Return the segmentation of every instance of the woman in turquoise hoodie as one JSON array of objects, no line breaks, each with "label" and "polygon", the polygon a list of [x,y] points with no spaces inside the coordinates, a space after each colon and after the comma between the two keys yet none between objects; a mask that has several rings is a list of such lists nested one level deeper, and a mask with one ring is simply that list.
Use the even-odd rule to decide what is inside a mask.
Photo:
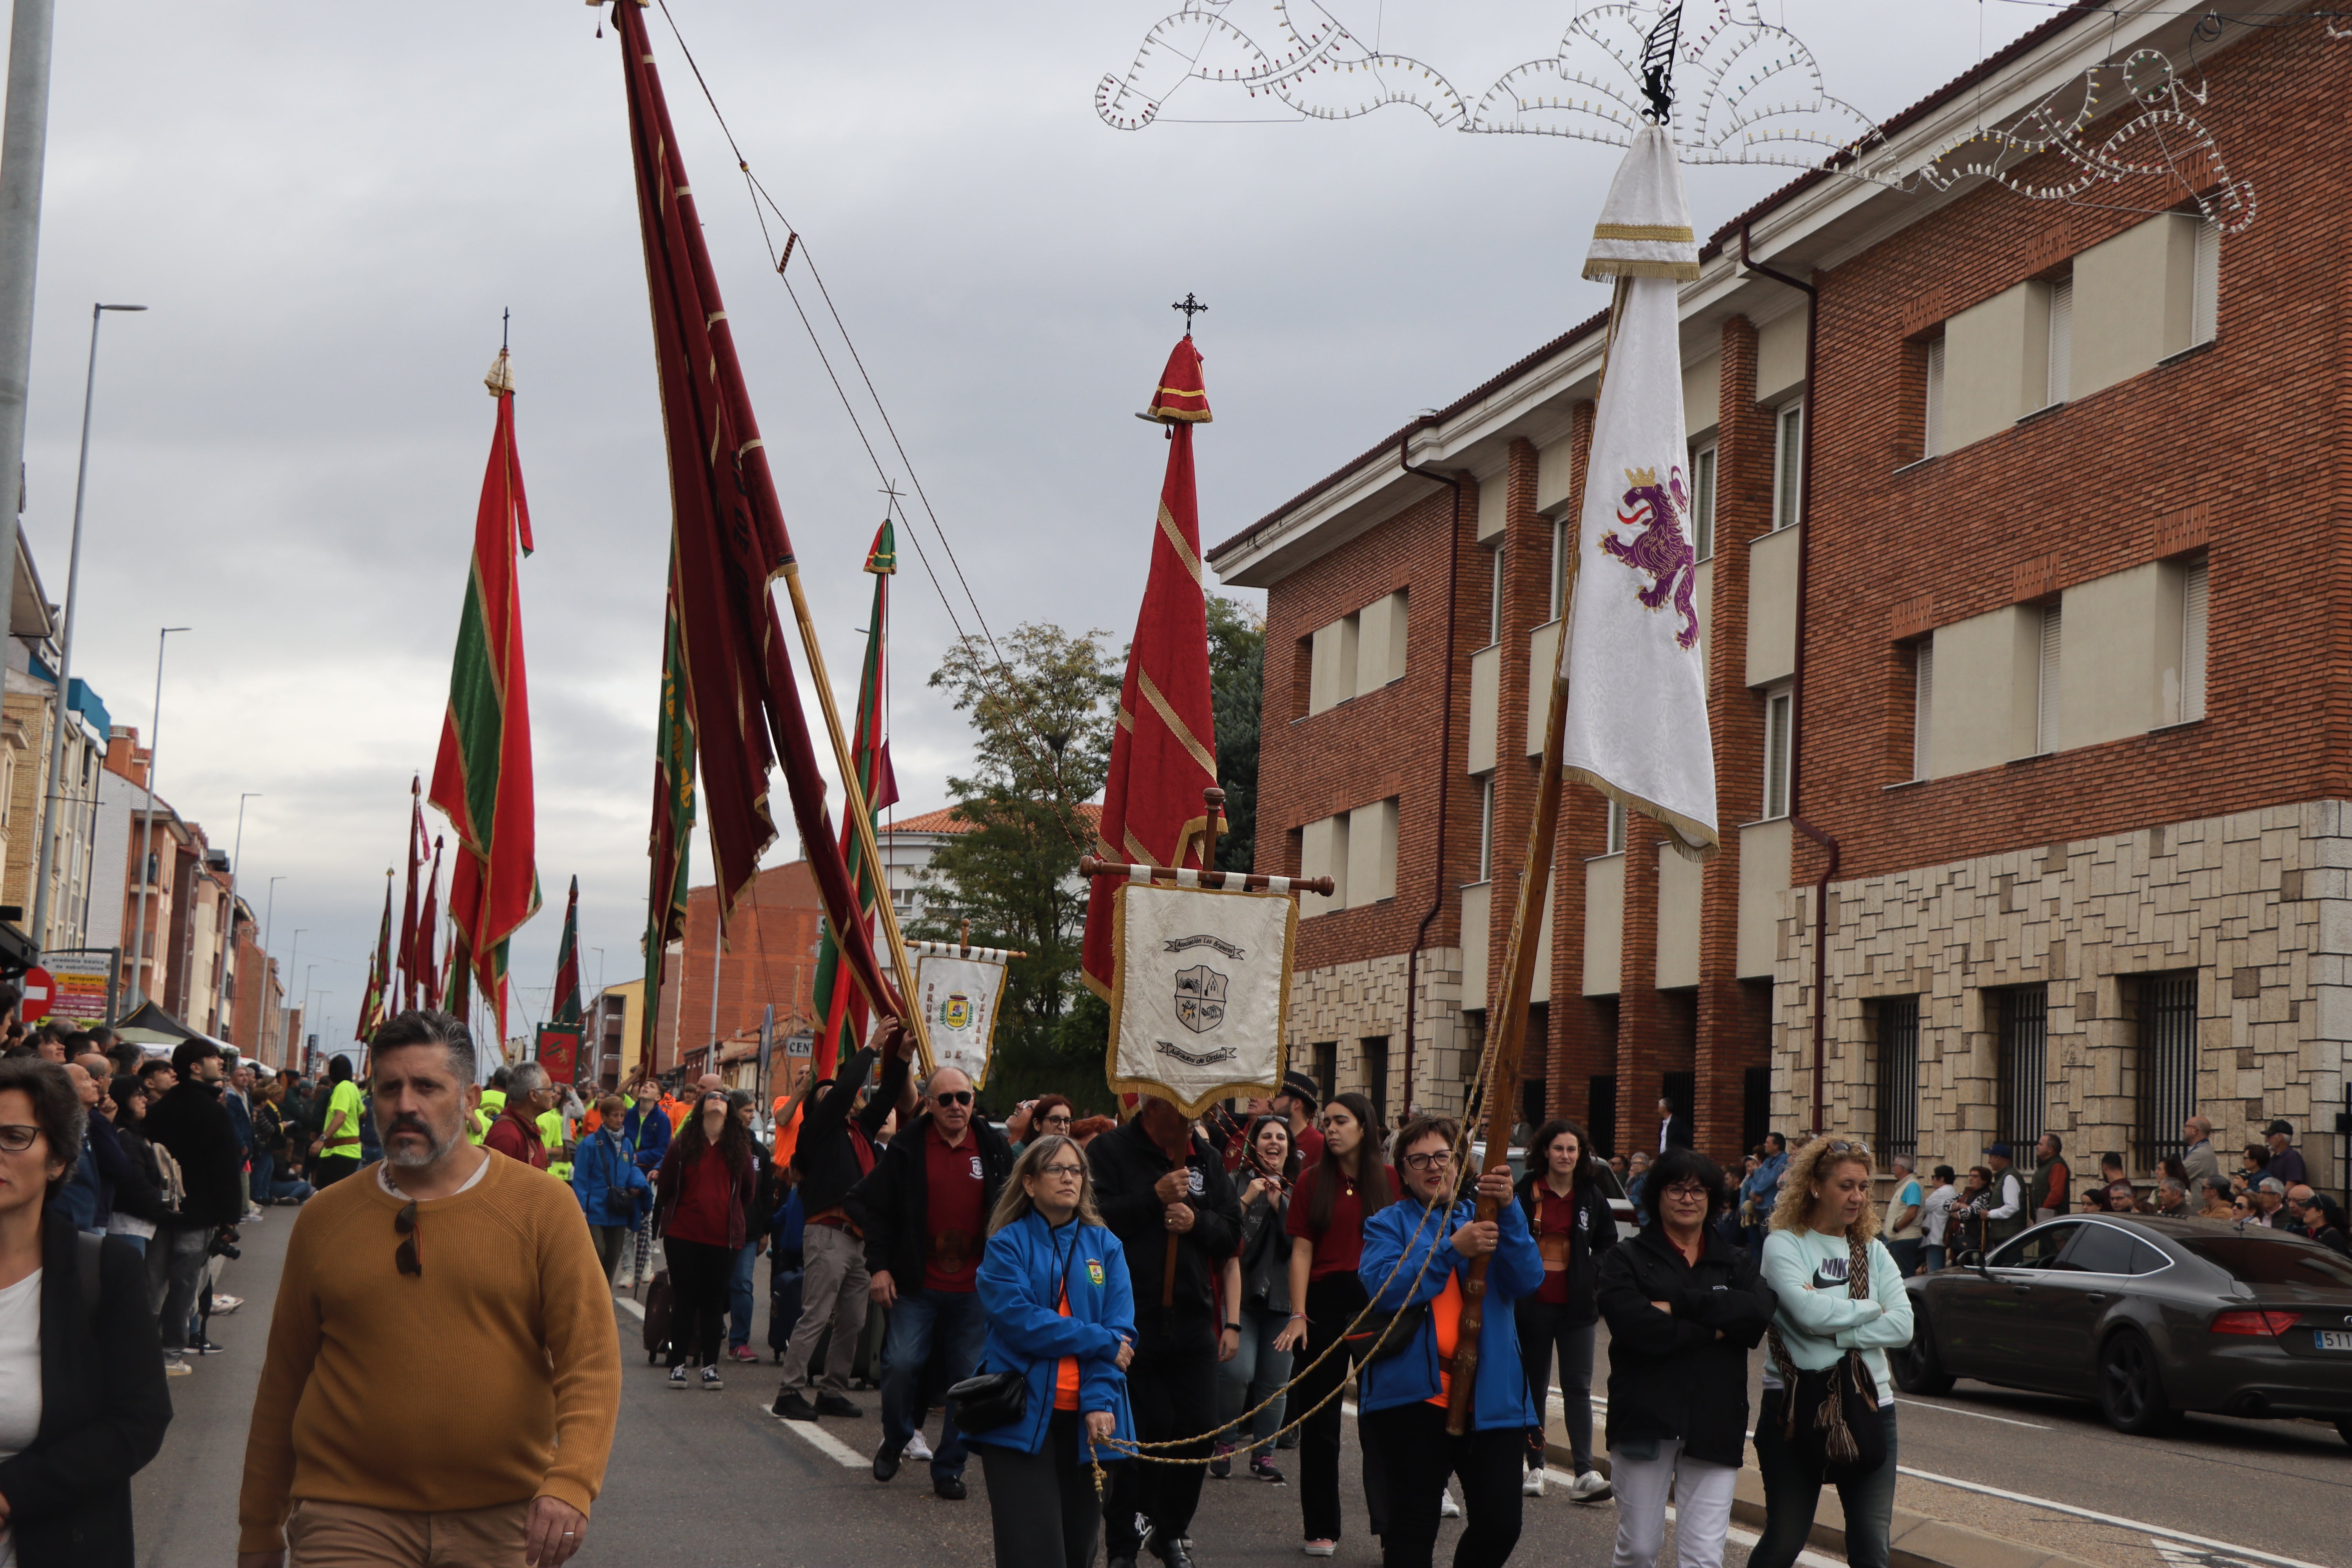
[{"label": "woman in turquoise hoodie", "polygon": [[[1470,1200],[1454,1201],[1459,1125],[1448,1118],[1420,1117],[1405,1125],[1391,1146],[1407,1198],[1381,1210],[1366,1223],[1359,1276],[1377,1311],[1421,1305],[1402,1349],[1362,1362],[1359,1373],[1360,1426],[1368,1442],[1379,1445],[1392,1496],[1383,1558],[1385,1568],[1430,1568],[1447,1476],[1460,1477],[1467,1521],[1454,1559],[1455,1568],[1499,1568],[1511,1555],[1521,1529],[1521,1459],[1527,1429],[1543,1419],[1529,1397],[1517,1332],[1514,1303],[1542,1287],[1543,1260],[1503,1165],[1481,1176],[1476,1193],[1496,1205],[1496,1219],[1479,1221]],[[1458,1438],[1446,1435],[1446,1407],[1464,1293],[1474,1259],[1488,1258],[1470,1430]]]},{"label": "woman in turquoise hoodie", "polygon": [[1895,1403],[1885,1351],[1911,1342],[1914,1314],[1899,1270],[1887,1248],[1876,1239],[1878,1215],[1871,1201],[1872,1152],[1859,1138],[1817,1138],[1797,1152],[1788,1168],[1763,1248],[1762,1272],[1777,1300],[1754,1438],[1766,1492],[1767,1525],[1748,1558],[1749,1568],[1790,1568],[1807,1543],[1824,1475],[1810,1418],[1789,1419],[1790,1375],[1822,1372],[1857,1352],[1877,1402],[1884,1458],[1865,1472],[1834,1478],[1844,1512],[1847,1557],[1851,1568],[1886,1568],[1896,1470]]},{"label": "woman in turquoise hoodie", "polygon": [[1049,1133],[1029,1142],[1013,1165],[992,1215],[976,1287],[989,1327],[980,1367],[985,1372],[1020,1372],[1027,1381],[1026,1412],[1015,1422],[965,1434],[981,1454],[991,1506],[996,1563],[1042,1568],[1058,1560],[1070,1568],[1088,1568],[1103,1519],[1092,1466],[1122,1458],[1108,1443],[1136,1441],[1125,1379],[1136,1333],[1129,1277],[1120,1241],[1100,1222],[1085,1152],[1070,1138]]}]

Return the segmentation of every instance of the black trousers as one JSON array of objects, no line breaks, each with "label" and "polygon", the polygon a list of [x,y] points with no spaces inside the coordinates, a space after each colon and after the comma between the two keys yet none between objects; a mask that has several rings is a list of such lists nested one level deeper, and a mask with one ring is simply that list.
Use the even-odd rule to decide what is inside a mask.
[{"label": "black trousers", "polygon": [[[1090,1568],[1101,1523],[1091,1468],[1080,1446],[1083,1418],[1078,1412],[1056,1411],[1051,1415],[1043,1447],[1033,1455],[983,1442],[974,1442],[971,1448],[980,1456],[991,1509],[996,1564],[1045,1568],[1059,1560],[1066,1568]],[[1115,1478],[1139,1467],[1127,1459],[1106,1468]]]},{"label": "black trousers", "polygon": [[[1368,1299],[1357,1276],[1344,1273],[1310,1282],[1305,1309],[1309,1318],[1308,1339],[1293,1358],[1297,1379],[1286,1409],[1312,1411],[1300,1428],[1299,1469],[1304,1540],[1339,1540],[1343,1531],[1339,1494],[1343,1396],[1325,1399],[1347,1381],[1351,1359],[1344,1348],[1307,1371],[1365,1307]],[[1363,1480],[1372,1534],[1386,1535],[1389,1500],[1381,1455],[1368,1439],[1363,1442]]]},{"label": "black trousers", "polygon": [[[1140,1343],[1126,1375],[1131,1408],[1139,1440],[1156,1442],[1199,1435],[1199,1441],[1162,1452],[1171,1458],[1206,1458],[1212,1452],[1215,1414],[1216,1347],[1205,1320],[1196,1330]],[[1139,1548],[1139,1512],[1150,1523],[1158,1540],[1187,1537],[1207,1471],[1199,1464],[1168,1465],[1139,1458],[1113,1468],[1105,1514],[1108,1556],[1135,1555]]]},{"label": "black trousers", "polygon": [[314,1184],[320,1188],[331,1185],[359,1170],[362,1162],[358,1155],[321,1154],[313,1163]]},{"label": "black trousers", "polygon": [[1360,1423],[1368,1451],[1381,1452],[1392,1494],[1387,1530],[1382,1532],[1384,1568],[1431,1568],[1440,1520],[1441,1497],[1448,1475],[1460,1478],[1465,1527],[1453,1556],[1454,1568],[1500,1568],[1511,1555],[1521,1532],[1521,1455],[1526,1438],[1520,1427],[1470,1432],[1458,1437],[1446,1435],[1444,1408],[1423,1402],[1365,1414]]},{"label": "black trousers", "polygon": [[733,1272],[739,1249],[666,1237],[663,1243],[673,1290],[672,1324],[667,1366],[677,1367],[690,1362],[704,1366],[718,1365],[724,1318],[730,1300]]}]

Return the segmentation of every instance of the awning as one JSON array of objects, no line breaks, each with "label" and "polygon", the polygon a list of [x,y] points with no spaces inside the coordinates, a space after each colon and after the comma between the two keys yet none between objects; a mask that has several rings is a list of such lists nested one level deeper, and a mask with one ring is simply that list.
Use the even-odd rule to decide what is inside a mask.
[{"label": "awning", "polygon": [[185,1040],[208,1037],[190,1029],[149,998],[117,1025],[117,1033],[121,1037],[142,1046],[173,1047]]}]

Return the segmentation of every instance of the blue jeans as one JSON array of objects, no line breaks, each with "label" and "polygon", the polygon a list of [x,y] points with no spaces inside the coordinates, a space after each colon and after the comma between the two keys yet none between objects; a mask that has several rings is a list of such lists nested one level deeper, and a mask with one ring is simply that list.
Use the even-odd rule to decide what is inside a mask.
[{"label": "blue jeans", "polygon": [[753,1308],[753,1274],[758,1245],[757,1240],[744,1244],[735,1261],[730,1285],[728,1337],[730,1347],[747,1346],[751,1336]]},{"label": "blue jeans", "polygon": [[[889,1312],[881,1395],[884,1448],[895,1456],[915,1434],[919,1401],[927,1388],[934,1395],[973,1374],[982,1349],[988,1325],[977,1292],[938,1291],[921,1288],[900,1290]],[[950,1412],[943,1413],[941,1438],[935,1447],[930,1471],[935,1478],[961,1476],[968,1450]]]},{"label": "blue jeans", "polygon": [[[1286,1314],[1243,1308],[1237,1315],[1241,1327],[1237,1352],[1233,1359],[1218,1363],[1217,1417],[1221,1423],[1233,1423],[1243,1412],[1272,1398],[1272,1403],[1254,1416],[1247,1436],[1255,1442],[1255,1453],[1261,1457],[1272,1454],[1271,1436],[1282,1424],[1286,1400],[1279,1393],[1288,1381],[1293,1361],[1292,1352],[1275,1350],[1273,1342],[1286,1326]],[[1244,1434],[1230,1430],[1221,1431],[1219,1440],[1240,1447]]]},{"label": "blue jeans", "polygon": [[[1748,1559],[1749,1568],[1790,1568],[1808,1543],[1823,1480],[1820,1474],[1782,1439],[1782,1391],[1767,1388],[1757,1413],[1755,1445],[1766,1494],[1767,1521]],[[1887,1457],[1878,1469],[1855,1480],[1836,1483],[1844,1515],[1845,1552],[1850,1568],[1888,1568],[1892,1505],[1897,1479],[1896,1414],[1890,1404],[1881,1409]]]},{"label": "blue jeans", "polygon": [[1940,1271],[1947,1266],[1948,1250],[1945,1245],[1930,1243],[1925,1247],[1925,1266],[1930,1273]]}]

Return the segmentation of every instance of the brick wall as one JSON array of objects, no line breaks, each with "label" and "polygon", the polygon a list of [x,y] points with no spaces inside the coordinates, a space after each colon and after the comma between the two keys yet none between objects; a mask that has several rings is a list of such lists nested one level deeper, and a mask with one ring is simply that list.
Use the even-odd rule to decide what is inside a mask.
[{"label": "brick wall", "polygon": [[[718,969],[718,1037],[723,1040],[759,1026],[765,1007],[774,1005],[779,1035],[803,1025],[812,1011],[822,906],[807,863],[796,861],[761,870],[739,899]],[[657,1071],[668,1071],[679,1064],[681,1034],[687,1053],[709,1044],[717,906],[713,887],[690,889],[682,953],[668,958],[656,1026]]]}]

